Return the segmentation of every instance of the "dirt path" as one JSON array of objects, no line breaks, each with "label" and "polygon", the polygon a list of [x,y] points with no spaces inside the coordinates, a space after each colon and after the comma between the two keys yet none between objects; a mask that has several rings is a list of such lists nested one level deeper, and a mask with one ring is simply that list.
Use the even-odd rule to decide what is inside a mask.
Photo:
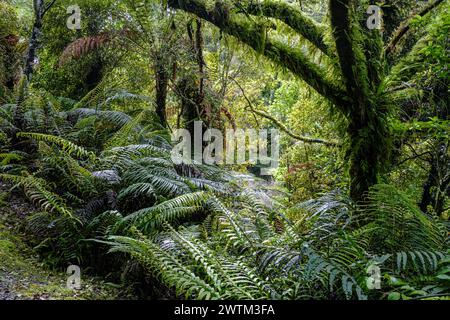
[{"label": "dirt path", "polygon": [[270,208],[274,206],[276,201],[276,197],[285,194],[282,187],[280,183],[275,181],[270,180],[270,181],[257,177],[253,174],[249,173],[244,173],[232,172],[232,176],[235,183],[246,190],[250,190],[257,196]]},{"label": "dirt path", "polygon": [[23,300],[82,299],[117,299],[118,290],[101,282],[98,279],[83,277],[81,290],[67,289],[67,276],[63,271],[58,272],[47,269],[29,246],[26,245],[17,227],[24,218],[37,210],[24,199],[17,195],[10,193],[8,188],[0,182],[0,300]]}]

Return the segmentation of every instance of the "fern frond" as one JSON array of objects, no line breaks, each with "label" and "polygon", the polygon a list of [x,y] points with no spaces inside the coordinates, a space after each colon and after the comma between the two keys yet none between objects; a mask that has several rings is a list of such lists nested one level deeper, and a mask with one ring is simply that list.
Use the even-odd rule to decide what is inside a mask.
[{"label": "fern frond", "polygon": [[422,212],[414,203],[394,187],[389,185],[378,185],[373,187],[368,196],[369,202],[364,209],[367,214],[372,216],[376,225],[378,228],[375,234],[376,239],[383,238],[383,240],[377,242],[379,247],[385,246],[391,252],[400,251],[431,250],[429,249],[442,250],[446,240],[447,235],[438,221]]},{"label": "fern frond", "polygon": [[52,143],[59,146],[66,152],[70,155],[74,154],[78,157],[82,158],[83,157],[89,158],[93,160],[96,158],[94,153],[87,150],[77,145],[72,142],[65,139],[57,136],[39,133],[23,132],[19,132],[17,135],[20,137],[27,137],[38,141],[42,141]]},{"label": "fern frond", "polygon": [[0,179],[14,183],[19,186],[23,187],[26,195],[33,203],[40,207],[44,210],[48,212],[56,212],[68,217],[73,218],[73,214],[66,204],[64,200],[59,196],[55,194],[48,190],[45,186],[45,182],[41,179],[36,178],[32,175],[23,176],[19,176],[7,174],[0,174]]},{"label": "fern frond", "polygon": [[90,52],[98,49],[111,41],[111,33],[101,33],[94,36],[88,36],[77,39],[68,45],[64,50],[60,57],[59,62],[60,66],[64,64],[71,59],[76,59]]},{"label": "fern frond", "polygon": [[131,214],[124,218],[124,222],[129,222],[140,229],[148,232],[161,226],[165,222],[172,222],[186,217],[204,209],[205,203],[209,199],[210,195],[204,192],[196,192],[182,195],[166,201],[152,207],[142,209]]},{"label": "fern frond", "polygon": [[217,289],[195,274],[186,263],[170,252],[162,248],[158,245],[149,240],[139,240],[131,238],[116,236],[111,236],[109,239],[112,246],[109,252],[123,252],[128,253],[134,257],[152,273],[162,279],[170,287],[174,287],[178,294],[183,294],[186,298],[207,299],[219,299],[220,295]]},{"label": "fern frond", "polygon": [[111,123],[121,127],[129,122],[133,119],[125,113],[119,111],[109,110],[101,110],[86,108],[78,108],[74,109],[66,113],[70,116],[75,116],[79,119],[92,116],[96,116]]},{"label": "fern frond", "polygon": [[139,197],[155,195],[155,190],[152,184],[144,182],[139,182],[141,183],[136,183],[129,186],[124,189],[121,190],[118,195],[118,199],[119,201],[125,198],[131,197],[133,198],[137,198]]}]

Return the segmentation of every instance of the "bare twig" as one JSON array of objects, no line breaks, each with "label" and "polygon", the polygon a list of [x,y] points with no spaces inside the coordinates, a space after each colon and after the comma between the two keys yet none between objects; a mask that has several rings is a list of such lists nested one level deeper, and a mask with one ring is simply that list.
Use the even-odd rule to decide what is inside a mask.
[{"label": "bare twig", "polygon": [[333,141],[329,141],[321,139],[302,136],[294,133],[290,130],[282,123],[278,120],[265,112],[255,109],[251,101],[246,95],[244,90],[238,81],[232,77],[229,78],[238,86],[247,102],[249,108],[251,109],[252,113],[256,114],[269,120],[275,124],[278,128],[294,139],[302,141],[306,143],[318,143],[323,144],[327,146],[341,146],[341,144],[337,142]]}]

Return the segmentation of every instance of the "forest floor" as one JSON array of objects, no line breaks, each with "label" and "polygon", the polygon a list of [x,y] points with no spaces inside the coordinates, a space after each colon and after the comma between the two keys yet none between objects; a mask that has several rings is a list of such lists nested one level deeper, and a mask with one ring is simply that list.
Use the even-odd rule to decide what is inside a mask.
[{"label": "forest floor", "polygon": [[9,188],[0,182],[0,300],[82,300],[86,299],[91,300],[116,299],[118,295],[118,289],[95,278],[82,277],[82,288],[78,290],[67,288],[67,274],[61,271],[50,270],[38,258],[31,248],[26,243],[19,227],[24,218],[37,210],[24,199],[18,195],[9,192]]},{"label": "forest floor", "polygon": [[[22,231],[25,218],[39,211],[26,199],[18,193],[10,191],[10,187],[0,182],[0,300],[52,300],[85,299],[90,300],[121,299],[121,294],[117,286],[106,283],[97,278],[82,277],[82,289],[76,290],[67,288],[67,275],[63,270],[57,271],[49,269],[33,250],[28,243],[26,236]],[[276,183],[258,178],[251,174],[234,173],[234,177],[239,185],[256,193],[269,207],[273,206],[273,196],[280,194]],[[126,299],[133,298],[127,295]]]}]

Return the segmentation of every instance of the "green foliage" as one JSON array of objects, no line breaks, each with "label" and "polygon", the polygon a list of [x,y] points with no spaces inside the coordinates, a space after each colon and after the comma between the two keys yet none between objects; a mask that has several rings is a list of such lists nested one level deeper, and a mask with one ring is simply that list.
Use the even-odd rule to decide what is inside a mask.
[{"label": "green foliage", "polygon": [[151,207],[142,209],[126,216],[127,217],[123,220],[130,223],[139,229],[147,232],[160,226],[165,222],[172,222],[190,215],[202,210],[208,197],[208,195],[201,191],[202,192],[190,193],[184,194]]},{"label": "green foliage", "polygon": [[[392,198],[392,187],[380,185],[371,192],[369,206],[357,206],[340,193],[327,195],[317,201],[309,201],[303,205],[312,213],[302,222],[308,230],[307,236],[299,236],[294,230],[300,227],[286,225],[283,232],[277,232],[264,206],[256,211],[255,201],[260,204],[258,197],[247,195],[241,199],[241,211],[227,209],[216,197],[209,198],[211,217],[206,219],[203,224],[175,229],[166,224],[171,219],[165,219],[166,231],[155,234],[147,227],[142,227],[140,216],[158,223],[157,212],[164,212],[170,216],[173,208],[187,210],[188,206],[193,210],[206,199],[204,193],[182,196],[155,206],[151,210],[145,209],[123,219],[134,221],[134,225],[148,236],[139,235],[132,231],[133,237],[110,236],[108,241],[112,246],[111,250],[130,253],[151,272],[179,294],[189,298],[203,299],[222,298],[266,298],[299,299],[311,297],[320,298],[329,298],[333,297],[365,299],[377,293],[367,289],[365,282],[367,266],[375,262],[381,266],[384,280],[401,276],[412,285],[414,281],[425,286],[426,280],[418,280],[418,274],[427,279],[431,274],[446,280],[439,268],[444,258],[442,250],[446,240],[439,222],[428,218],[400,194]],[[402,233],[406,240],[409,234],[421,250],[395,252],[391,250],[409,250],[409,241],[398,241],[395,234],[391,234],[393,229]],[[391,208],[390,213],[403,212],[395,215],[395,220],[382,212]],[[419,224],[418,228],[408,229],[398,226],[411,224]],[[229,284],[238,283],[247,296]],[[391,286],[391,282],[383,280],[384,289]],[[419,221],[409,222],[415,214]],[[372,208],[378,208],[377,215],[373,214]],[[292,284],[296,289],[285,290]],[[390,191],[390,199],[383,196]],[[389,226],[389,231],[379,232]],[[225,275],[217,270],[227,270]],[[379,235],[385,240],[381,243]],[[253,204],[247,207],[244,203]],[[420,234],[421,239],[414,236]]]},{"label": "green foliage", "polygon": [[11,5],[3,1],[0,5],[0,15],[1,19],[0,26],[0,38],[4,39],[3,38],[9,35],[17,35],[18,31],[18,19],[16,11]]},{"label": "green foliage", "polygon": [[[0,3],[0,187],[11,187],[18,196],[25,195],[39,210],[25,218],[25,230],[36,250],[49,264],[58,267],[72,263],[82,264],[94,273],[126,281],[136,277],[148,280],[155,292],[167,290],[169,298],[204,299],[431,299],[450,297],[448,223],[443,221],[448,214],[448,112],[445,98],[448,93],[448,59],[446,55],[448,14],[442,6],[430,15],[407,20],[416,35],[408,34],[395,45],[402,50],[383,51],[387,36],[364,27],[366,2],[332,1],[319,11],[322,0],[302,5],[300,9],[284,2],[211,3],[200,0],[167,1],[164,5],[190,12],[220,28],[220,36],[211,26],[193,22],[191,15],[167,13],[166,8],[153,1],[82,1],[83,30],[69,32],[65,25],[67,0],[58,3],[44,20],[33,81],[17,80],[4,61],[21,61],[6,49],[3,35],[21,35],[17,22],[27,9],[22,3],[18,15],[10,5]],[[227,127],[271,128],[279,122],[285,129],[281,139],[281,165],[273,181],[238,175],[228,167],[198,163],[174,164],[170,133],[186,120],[203,119],[224,131]],[[163,112],[168,122],[163,124],[155,109],[162,72],[166,78]],[[393,31],[405,13],[394,6],[395,17],[386,19],[386,32],[396,38],[403,30]],[[381,289],[372,290],[367,282],[371,265],[380,269]],[[260,62],[272,61],[276,66],[263,68],[249,60],[249,47]],[[318,136],[341,143],[315,144],[307,136]],[[431,203],[422,206],[427,187]],[[8,205],[7,200],[0,191],[0,203]],[[237,39],[222,37],[222,31]]]},{"label": "green foliage", "polygon": [[377,219],[377,243],[391,252],[400,248],[403,250],[442,250],[447,236],[446,227],[439,222],[437,217],[428,216],[419,210],[416,205],[407,198],[394,187],[387,185],[377,185],[369,195],[370,203],[367,207],[367,213]]},{"label": "green foliage", "polygon": [[48,190],[45,181],[42,179],[37,178],[32,175],[21,176],[6,174],[0,174],[0,179],[5,181],[14,183],[16,186],[20,186],[24,188],[25,193],[30,200],[38,206],[50,213],[58,213],[64,216],[73,217],[71,210],[67,206],[64,199]]},{"label": "green foliage", "polygon": [[78,157],[88,157],[95,160],[95,155],[91,152],[89,152],[83,148],[78,146],[70,141],[60,137],[56,136],[49,135],[37,133],[27,132],[21,132],[17,134],[20,137],[28,137],[38,141],[43,141],[52,143],[57,145],[70,156],[70,155],[74,154]]}]

